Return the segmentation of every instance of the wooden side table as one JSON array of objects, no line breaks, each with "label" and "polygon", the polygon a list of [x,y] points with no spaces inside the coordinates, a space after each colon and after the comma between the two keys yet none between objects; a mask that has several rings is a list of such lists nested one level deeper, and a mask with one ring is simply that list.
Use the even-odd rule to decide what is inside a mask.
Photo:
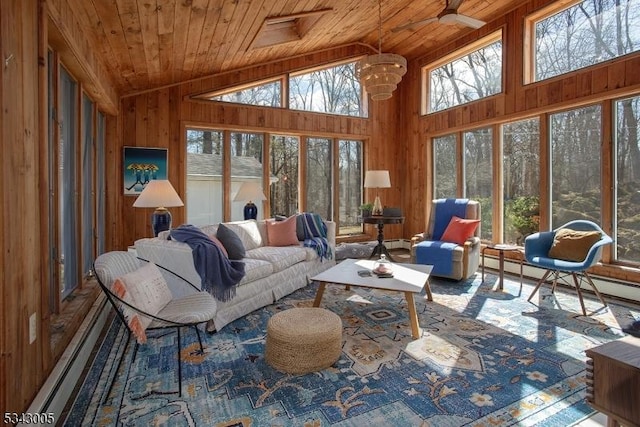
[{"label": "wooden side table", "polygon": [[490,249],[495,250],[499,252],[499,277],[498,290],[504,290],[504,252],[517,252],[519,257],[520,269],[520,283],[522,287],[523,275],[523,266],[524,256],[519,246],[512,245],[506,244],[489,244],[482,249],[482,282],[484,282],[485,272],[484,274],[485,266],[485,250]]},{"label": "wooden side table", "polygon": [[585,351],[588,358],[587,365],[587,401],[592,407],[608,416],[608,426],[612,427],[621,425],[630,426],[640,426],[640,406],[639,402],[640,390],[640,338],[629,336]]},{"label": "wooden side table", "polygon": [[378,232],[377,239],[378,243],[372,252],[369,258],[372,258],[376,255],[380,255],[385,254],[388,259],[393,262],[394,261],[383,242],[384,238],[383,230],[385,224],[402,224],[404,221],[404,217],[400,216],[386,216],[372,215],[367,217],[363,217],[363,222],[369,224],[377,224]]}]

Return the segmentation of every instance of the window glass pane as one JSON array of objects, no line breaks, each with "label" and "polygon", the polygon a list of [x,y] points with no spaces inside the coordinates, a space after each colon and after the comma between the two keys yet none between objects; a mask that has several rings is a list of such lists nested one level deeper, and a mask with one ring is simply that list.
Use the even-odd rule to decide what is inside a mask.
[{"label": "window glass pane", "polygon": [[640,263],[640,128],[640,96],[615,102],[616,119],[616,157],[617,181],[615,197],[615,225],[616,229],[615,244],[615,253],[618,260],[627,262]]},{"label": "window glass pane", "polygon": [[640,24],[640,1],[598,0],[585,0],[536,23],[535,28],[535,80],[538,81],[592,65],[636,51],[640,48],[640,31],[636,31]]},{"label": "window glass pane", "polygon": [[278,81],[271,82],[248,88],[243,89],[235,92],[209,97],[210,100],[246,104],[259,106],[280,107],[282,98],[281,89],[281,83],[279,79]]},{"label": "window glass pane", "polygon": [[[264,141],[263,134],[233,132],[231,135],[231,207],[231,220],[240,220],[244,218],[243,210],[248,201],[244,200],[235,201],[234,199],[242,183],[248,181],[258,183],[262,188],[264,193],[263,172],[263,151]],[[256,205],[258,210],[257,215],[257,219],[263,219],[265,215],[262,201],[253,201]],[[270,180],[272,183],[275,179],[272,173]]]},{"label": "window glass pane", "polygon": [[478,201],[481,205],[481,238],[484,240],[492,240],[492,196],[493,192],[492,179],[492,129],[486,128],[463,133],[464,150],[465,196],[470,199]]},{"label": "window glass pane", "polygon": [[535,118],[502,125],[503,161],[503,188],[504,206],[503,217],[504,229],[503,242],[511,244],[523,245],[525,237],[539,230],[539,196],[540,188],[539,169],[540,165],[539,154],[540,149],[539,120]]},{"label": "window glass pane", "polygon": [[76,238],[77,210],[78,206],[76,196],[75,184],[77,180],[77,171],[78,167],[76,158],[77,146],[77,119],[78,107],[77,84],[64,68],[60,68],[60,102],[58,156],[57,194],[58,198],[58,255],[61,298],[68,296],[78,284],[78,251]]},{"label": "window glass pane", "polygon": [[187,194],[186,201],[187,223],[198,225],[204,225],[218,223],[223,221],[223,193],[224,189],[222,176],[223,172],[223,132],[214,130],[187,129],[186,134],[187,158]]},{"label": "window glass pane", "polygon": [[484,47],[469,53],[439,67],[429,71],[429,112],[439,111],[496,94],[502,92],[502,40],[497,40]]},{"label": "window glass pane", "polygon": [[94,257],[94,239],[93,208],[95,204],[94,198],[93,179],[94,174],[93,155],[93,103],[87,96],[83,94],[82,101],[82,147],[81,151],[82,161],[82,179],[81,183],[82,201],[82,223],[81,227],[82,235],[82,272],[83,276],[90,272]]},{"label": "window glass pane", "polygon": [[338,114],[352,116],[365,116],[362,101],[362,92],[359,81],[355,74],[355,62],[318,70],[308,73],[290,76],[289,83],[289,104],[291,109]]},{"label": "window glass pane", "polygon": [[551,155],[552,229],[576,219],[588,219],[600,224],[601,214],[601,151],[601,107],[597,105],[550,115]]},{"label": "window glass pane", "polygon": [[362,191],[363,185],[362,178],[363,174],[362,167],[362,153],[363,149],[361,141],[347,140],[339,140],[339,227],[338,234],[343,235],[348,234],[361,233],[363,227],[359,220],[360,210],[359,208],[362,203]]},{"label": "window glass pane", "polygon": [[433,139],[434,161],[434,192],[435,198],[452,198],[456,197],[457,181],[456,162],[457,156],[456,139],[456,135],[447,135]]},{"label": "window glass pane", "polygon": [[325,138],[307,138],[307,175],[306,188],[307,192],[306,209],[309,212],[319,213],[325,219],[333,219],[332,208],[332,140]]},{"label": "window glass pane", "polygon": [[271,216],[278,215],[289,216],[298,212],[298,157],[299,139],[296,137],[288,136],[272,135],[270,142],[270,172],[278,179],[271,184],[270,197]]}]

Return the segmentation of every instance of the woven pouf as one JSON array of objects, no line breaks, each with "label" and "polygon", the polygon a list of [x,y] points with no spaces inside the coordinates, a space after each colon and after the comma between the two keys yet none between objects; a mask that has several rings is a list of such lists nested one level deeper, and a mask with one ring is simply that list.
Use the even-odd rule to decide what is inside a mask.
[{"label": "woven pouf", "polygon": [[330,366],[336,362],[341,354],[342,336],[342,322],[338,315],[328,310],[321,308],[292,308],[276,314],[268,320],[265,355],[266,362],[279,371],[295,374],[302,374],[321,370]]}]

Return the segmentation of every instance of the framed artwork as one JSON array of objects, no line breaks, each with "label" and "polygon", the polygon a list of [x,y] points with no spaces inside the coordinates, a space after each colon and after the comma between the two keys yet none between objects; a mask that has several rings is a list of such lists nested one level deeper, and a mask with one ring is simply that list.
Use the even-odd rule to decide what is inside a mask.
[{"label": "framed artwork", "polygon": [[164,180],[168,179],[168,150],[163,148],[131,147],[124,147],[123,178],[125,195],[136,195],[141,193],[149,181],[153,180]]}]

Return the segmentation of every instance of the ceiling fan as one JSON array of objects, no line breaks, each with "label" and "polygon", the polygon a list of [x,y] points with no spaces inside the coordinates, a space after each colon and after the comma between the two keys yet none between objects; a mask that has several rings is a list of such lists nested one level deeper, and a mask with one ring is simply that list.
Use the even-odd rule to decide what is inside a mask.
[{"label": "ceiling fan", "polygon": [[435,17],[433,17],[406,24],[395,28],[390,31],[395,32],[407,29],[412,29],[419,26],[425,25],[432,22],[437,22],[450,25],[455,24],[461,24],[476,29],[481,27],[486,24],[486,22],[458,13],[458,9],[464,0],[447,0],[446,3],[445,9]]}]

